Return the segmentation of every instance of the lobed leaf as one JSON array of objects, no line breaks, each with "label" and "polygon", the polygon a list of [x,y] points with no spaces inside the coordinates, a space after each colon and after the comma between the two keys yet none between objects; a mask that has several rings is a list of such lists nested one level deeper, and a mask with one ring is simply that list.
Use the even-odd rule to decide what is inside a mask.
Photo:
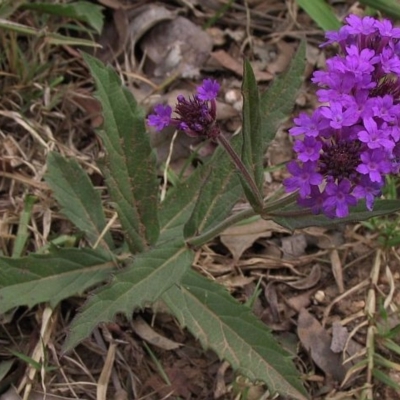
[{"label": "lobed leaf", "polygon": [[[84,233],[88,240],[93,245],[97,241],[106,225],[106,219],[103,211],[101,199],[99,192],[95,190],[87,174],[74,159],[67,160],[58,153],[53,152],[48,154],[47,163],[47,171],[45,179],[52,191],[57,202],[61,205],[63,214],[80,230]],[[108,231],[104,236],[104,246],[112,249],[114,247],[111,235]]]},{"label": "lobed leaf", "polygon": [[54,249],[48,254],[42,255],[32,254],[26,257],[16,258],[0,257],[0,313],[4,313],[14,307],[24,305],[31,307],[42,302],[49,302],[53,306],[64,299],[82,293],[87,289],[107,279],[116,266],[113,256],[103,251],[87,249]]},{"label": "lobed leaf", "polygon": [[96,94],[102,105],[104,120],[103,128],[97,132],[102,140],[107,153],[105,162],[102,169],[104,173],[111,198],[115,203],[130,249],[134,253],[144,251],[148,245],[156,243],[159,233],[158,208],[158,182],[156,172],[156,161],[144,123],[144,116],[133,96],[127,88],[122,86],[119,78],[112,68],[106,67],[98,60],[84,53],[83,57],[88,65],[96,83],[97,90]]},{"label": "lobed leaf", "polygon": [[266,383],[270,390],[295,399],[306,399],[307,395],[301,383],[298,372],[288,354],[274,338],[266,326],[255,317],[247,307],[236,302],[225,289],[193,271],[188,271],[183,278],[180,286],[175,285],[170,288],[162,295],[162,299],[178,320],[182,326],[186,326],[200,341],[205,348],[210,348],[216,352],[220,358],[227,360],[233,367],[252,380],[260,380]]},{"label": "lobed leaf", "polygon": [[115,276],[109,285],[98,290],[88,301],[84,306],[81,313],[71,322],[70,332],[63,349],[68,350],[74,347],[82,340],[89,336],[92,331],[99,323],[112,321],[116,313],[123,313],[129,316],[137,308],[156,301],[166,289],[179,282],[182,276],[192,264],[194,254],[185,245],[181,239],[150,250],[135,257],[134,261],[120,273]]}]

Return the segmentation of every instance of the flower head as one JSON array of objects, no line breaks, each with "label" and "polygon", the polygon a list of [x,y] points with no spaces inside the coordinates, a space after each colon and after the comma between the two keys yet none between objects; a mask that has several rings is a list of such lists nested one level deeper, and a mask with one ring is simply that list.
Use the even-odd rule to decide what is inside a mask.
[{"label": "flower head", "polygon": [[177,103],[174,111],[177,116],[172,117],[172,108],[168,106],[158,105],[154,108],[155,113],[148,116],[147,122],[149,126],[154,126],[158,132],[166,127],[171,125],[184,132],[189,136],[194,137],[202,137],[215,139],[219,135],[220,131],[216,123],[216,103],[215,99],[218,93],[220,86],[216,81],[209,79],[205,79],[202,84],[197,89],[197,94],[187,99],[182,95],[177,96]]},{"label": "flower head", "polygon": [[[350,206],[355,205],[358,200],[364,199],[368,209],[372,209],[376,197],[380,195],[387,174],[399,171],[400,135],[400,28],[394,28],[389,20],[379,21],[371,17],[361,18],[352,14],[346,19],[347,23],[337,32],[330,32],[326,34],[327,41],[324,45],[339,43],[341,53],[327,60],[327,71],[315,71],[312,81],[320,87],[317,93],[320,102],[325,104],[318,107],[310,117],[304,113],[294,120],[296,125],[288,131],[296,138],[294,148],[298,159],[288,164],[288,171],[292,175],[283,182],[288,192],[299,190],[299,205],[310,207],[313,212],[321,212],[330,217],[344,217],[348,215]],[[315,184],[311,177],[321,176],[320,182]]]}]

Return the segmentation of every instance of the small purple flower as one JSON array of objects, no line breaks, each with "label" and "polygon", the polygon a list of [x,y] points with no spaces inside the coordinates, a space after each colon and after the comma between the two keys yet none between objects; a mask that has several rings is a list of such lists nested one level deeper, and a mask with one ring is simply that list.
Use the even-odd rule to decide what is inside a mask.
[{"label": "small purple flower", "polygon": [[382,182],[382,174],[386,174],[390,172],[392,164],[387,159],[385,152],[382,150],[375,150],[371,151],[367,151],[361,154],[360,158],[362,162],[356,169],[359,173],[363,175],[367,175],[372,182],[376,182],[378,183]]},{"label": "small purple flower", "polygon": [[166,105],[158,104],[160,105],[156,105],[154,109],[155,113],[148,116],[147,122],[149,126],[154,126],[158,132],[159,131],[160,131],[169,125],[170,125],[171,121],[172,109],[170,106]]},{"label": "small purple flower", "polygon": [[[389,134],[388,130],[383,129],[379,129],[377,124],[373,118],[365,118],[364,121],[365,130],[358,131],[358,136],[359,140],[367,145],[369,149],[375,149],[384,148],[388,150],[392,150],[396,144],[389,138]],[[384,124],[382,127],[385,128]]]},{"label": "small purple flower", "polygon": [[355,186],[352,194],[358,199],[365,199],[366,203],[366,206],[368,210],[372,211],[375,199],[377,197],[381,195],[381,191],[382,183],[371,182],[366,175],[362,176],[359,184]]},{"label": "small purple flower", "polygon": [[351,126],[355,124],[359,118],[359,114],[358,109],[354,106],[347,109],[343,110],[343,104],[338,102],[334,102],[328,107],[322,107],[321,112],[323,116],[330,120],[330,126],[335,129],[340,129],[345,126]]},{"label": "small purple flower", "polygon": [[310,195],[312,185],[318,186],[321,183],[323,178],[320,174],[316,172],[316,164],[312,162],[307,162],[300,166],[297,162],[293,161],[286,166],[293,176],[294,177],[287,178],[284,183],[288,191],[292,191],[299,190],[300,196],[304,198]]},{"label": "small purple flower", "polygon": [[345,179],[337,184],[332,182],[328,183],[325,189],[326,196],[327,196],[323,203],[323,209],[329,213],[334,213],[336,217],[341,218],[347,216],[349,212],[348,208],[357,204],[357,198],[350,193],[352,189],[352,185],[349,180]]},{"label": "small purple flower", "polygon": [[294,143],[293,149],[298,153],[298,159],[303,162],[312,161],[317,161],[320,156],[320,150],[322,149],[322,145],[321,141],[317,141],[314,137],[305,137],[303,142],[299,140]]},{"label": "small purple flower", "polygon": [[204,101],[208,101],[213,100],[217,97],[220,87],[219,83],[217,81],[210,79],[205,79],[204,81],[203,79],[203,84],[197,88],[197,96],[200,100]]}]

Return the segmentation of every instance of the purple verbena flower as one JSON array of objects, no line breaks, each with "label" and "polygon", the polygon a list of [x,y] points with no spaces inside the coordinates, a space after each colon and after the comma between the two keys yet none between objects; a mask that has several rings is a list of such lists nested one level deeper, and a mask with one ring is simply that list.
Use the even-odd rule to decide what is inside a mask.
[{"label": "purple verbena flower", "polygon": [[349,180],[345,179],[338,183],[330,182],[326,185],[325,191],[326,195],[326,198],[323,203],[323,210],[340,218],[347,216],[349,212],[348,207],[357,205],[357,200],[355,196],[351,194],[352,186]]},{"label": "purple verbena flower", "polygon": [[303,198],[310,195],[312,186],[318,186],[322,181],[322,175],[316,172],[315,167],[315,163],[311,162],[307,162],[300,165],[297,162],[293,161],[287,165],[288,170],[292,173],[293,177],[287,178],[285,181],[285,186],[291,189],[288,191],[292,191],[299,190],[300,194]]},{"label": "purple verbena flower", "polygon": [[204,101],[208,101],[213,100],[217,97],[220,87],[219,83],[217,81],[210,79],[205,79],[202,85],[197,88],[197,96],[200,100]]},{"label": "purple verbena flower", "polygon": [[177,103],[174,111],[177,116],[172,116],[172,109],[170,106],[158,105],[154,108],[155,114],[150,114],[147,119],[148,125],[154,127],[158,132],[168,126],[174,126],[178,129],[184,132],[189,136],[215,139],[221,133],[216,123],[216,103],[215,99],[218,93],[220,85],[215,80],[205,79],[202,85],[197,88],[197,94],[187,99],[182,95],[177,96]]},{"label": "purple verbena flower", "polygon": [[288,192],[299,190],[298,204],[311,208],[312,213],[321,212],[330,217],[346,217],[349,212],[349,207],[353,206],[360,200],[365,200],[368,209],[372,210],[375,198],[380,195],[387,174],[399,172],[400,165],[400,28],[394,28],[389,20],[378,21],[376,18],[351,15],[346,18],[346,24],[336,32],[327,32],[325,45],[339,43],[340,53],[327,60],[325,71],[315,71],[312,79],[319,87],[317,94],[319,100],[322,104],[310,115],[303,113],[294,119],[295,125],[288,132],[297,139],[294,144],[297,160],[288,164],[289,178],[285,179],[284,184]]},{"label": "purple verbena flower", "polygon": [[152,114],[148,116],[147,122],[149,126],[153,126],[157,129],[156,130],[160,131],[169,125],[170,125],[171,121],[172,109],[170,106],[160,104],[155,106],[154,110],[156,114]]}]

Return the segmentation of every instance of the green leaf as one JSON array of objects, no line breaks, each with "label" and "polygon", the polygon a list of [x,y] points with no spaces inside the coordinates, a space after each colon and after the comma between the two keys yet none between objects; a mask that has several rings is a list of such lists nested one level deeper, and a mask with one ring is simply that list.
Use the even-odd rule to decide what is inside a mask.
[{"label": "green leaf", "polygon": [[326,31],[332,31],[340,29],[341,25],[340,21],[337,18],[332,9],[328,4],[326,0],[297,0],[300,7],[304,9],[307,13],[317,24],[321,28]]},{"label": "green leaf", "polygon": [[275,137],[278,128],[281,123],[288,118],[294,106],[297,94],[303,82],[303,75],[305,67],[305,56],[306,42],[302,41],[292,61],[288,70],[281,76],[276,78],[268,89],[260,96],[260,107],[262,119],[261,122],[261,131],[263,135],[264,152],[269,144]]},{"label": "green leaf", "polygon": [[[53,152],[48,154],[47,163],[47,172],[44,178],[52,190],[57,202],[61,205],[63,214],[85,234],[89,242],[93,245],[98,239],[106,225],[106,219],[103,211],[100,193],[95,190],[87,174],[74,159],[67,160],[58,153]],[[112,249],[114,247],[111,235],[108,231],[104,236],[105,246]]]},{"label": "green leaf", "polygon": [[24,200],[24,208],[20,216],[16,238],[14,242],[13,250],[12,255],[13,258],[20,257],[23,252],[28,239],[29,238],[28,227],[31,217],[34,204],[37,200],[36,196],[27,195]]},{"label": "green leaf", "polygon": [[251,172],[257,187],[262,193],[264,179],[263,162],[264,149],[263,146],[263,136],[261,130],[260,101],[257,84],[252,67],[248,60],[244,60],[244,68],[242,89],[243,99],[243,124],[242,133],[243,137],[242,156],[242,160],[246,167]]},{"label": "green leaf", "polygon": [[159,233],[158,208],[158,182],[156,172],[156,161],[144,123],[144,115],[130,91],[122,85],[118,76],[110,67],[106,67],[98,60],[86,54],[82,54],[95,80],[97,89],[97,96],[103,107],[104,124],[102,129],[97,132],[102,140],[107,152],[106,159],[102,169],[105,176],[110,195],[116,206],[122,226],[125,231],[130,250],[134,253],[144,251],[148,245],[156,243]]},{"label": "green leaf", "polygon": [[14,307],[24,305],[31,307],[42,302],[49,302],[53,306],[64,299],[83,292],[87,289],[107,279],[116,266],[112,256],[103,251],[87,249],[53,249],[51,253],[43,255],[37,255],[33,254],[26,257],[16,258],[0,257],[0,313],[4,313]]},{"label": "green leaf", "polygon": [[400,19],[400,5],[398,1],[399,0],[360,0],[360,3],[369,6],[386,14],[387,15],[392,17],[396,19]]},{"label": "green leaf", "polygon": [[227,360],[233,367],[252,380],[260,380],[266,383],[272,392],[277,392],[286,397],[297,399],[306,399],[307,395],[301,383],[299,374],[288,354],[274,338],[264,324],[255,317],[247,307],[236,302],[225,289],[191,270],[186,273],[180,286],[174,285],[163,294],[162,298],[181,325],[186,326],[200,341],[205,348],[210,348],[216,352],[220,358]]},{"label": "green leaf", "polygon": [[88,300],[81,312],[72,322],[69,335],[64,346],[65,351],[71,349],[88,336],[99,323],[112,321],[116,313],[124,313],[129,317],[135,308],[141,307],[158,299],[162,293],[172,285],[179,282],[182,276],[191,265],[194,257],[193,252],[186,247],[183,241],[179,240],[138,255],[130,265],[114,277],[109,286],[102,288]]},{"label": "green leaf", "polygon": [[319,215],[312,215],[310,210],[297,206],[298,205],[286,207],[279,211],[279,215],[274,215],[271,219],[282,226],[292,230],[313,226],[332,226],[337,224],[362,221],[373,217],[387,215],[400,210],[400,200],[379,200],[378,198],[375,202],[373,211],[369,211],[363,202],[355,207],[350,208],[350,215],[344,218],[335,218],[331,219],[321,214]]},{"label": "green leaf", "polygon": [[374,378],[381,382],[385,385],[394,389],[398,391],[400,391],[400,385],[395,381],[386,373],[376,368],[372,369],[372,374]]},{"label": "green leaf", "polygon": [[50,44],[59,45],[81,46],[94,47],[101,47],[101,45],[94,42],[95,41],[65,36],[56,33],[48,32],[25,25],[21,24],[1,18],[0,19],[0,28],[6,29],[15,32],[20,33],[24,35],[31,35],[36,37],[45,39],[46,43]]},{"label": "green leaf", "polygon": [[[184,234],[186,239],[196,234],[201,233],[211,228],[221,222],[230,213],[232,208],[238,201],[243,192],[238,177],[238,173],[235,167],[225,151],[222,147],[218,147],[215,152],[209,165],[202,167],[209,171],[208,175],[204,181],[194,209],[189,219],[184,227]],[[231,140],[233,148],[239,148],[241,139],[239,135]]]},{"label": "green leaf", "polygon": [[85,22],[99,34],[102,32],[104,17],[102,11],[104,7],[85,1],[78,1],[65,4],[34,3],[24,4],[22,8],[58,16],[79,20]]},{"label": "green leaf", "polygon": [[179,238],[184,240],[183,229],[185,224],[191,215],[196,204],[199,193],[206,178],[209,175],[210,171],[205,165],[196,169],[186,180],[182,181],[173,188],[168,191],[165,199],[160,205],[159,215],[160,221],[160,236],[157,245]]}]

